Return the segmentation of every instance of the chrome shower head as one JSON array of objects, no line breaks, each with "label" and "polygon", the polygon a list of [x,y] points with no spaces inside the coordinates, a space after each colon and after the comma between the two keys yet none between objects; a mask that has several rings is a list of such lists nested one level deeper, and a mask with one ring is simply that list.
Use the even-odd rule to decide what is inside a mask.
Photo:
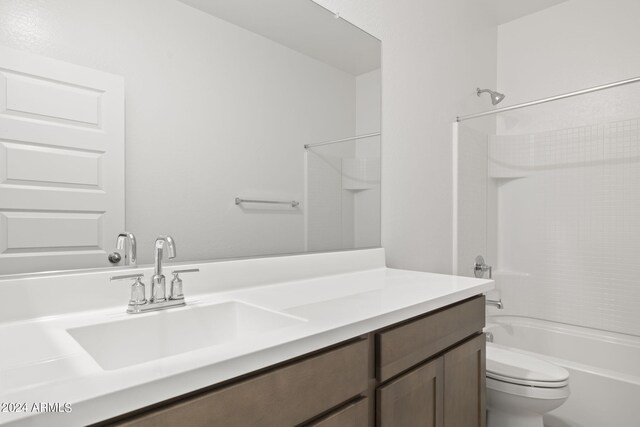
[{"label": "chrome shower head", "polygon": [[505,97],[505,95],[501,93],[491,90],[487,89],[483,89],[477,88],[477,96],[481,96],[479,95],[484,92],[489,93],[491,97],[491,101],[493,105],[496,105],[502,101]]}]

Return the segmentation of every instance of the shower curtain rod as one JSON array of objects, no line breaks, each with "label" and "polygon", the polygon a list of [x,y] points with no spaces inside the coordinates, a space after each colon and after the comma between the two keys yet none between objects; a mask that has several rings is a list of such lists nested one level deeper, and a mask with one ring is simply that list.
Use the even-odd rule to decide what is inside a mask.
[{"label": "shower curtain rod", "polygon": [[343,142],[349,141],[366,138],[381,135],[380,131],[375,133],[373,133],[361,135],[335,140],[323,142],[309,144],[305,144],[303,148],[307,149],[315,147]]},{"label": "shower curtain rod", "polygon": [[547,98],[532,101],[511,106],[496,109],[480,113],[479,113],[456,117],[456,122],[459,122],[475,118],[491,115],[535,105],[541,104],[553,101],[585,94],[599,91],[611,88],[625,85],[633,83],[640,82],[640,77],[639,77],[629,79],[603,85],[568,93],[563,94]]}]

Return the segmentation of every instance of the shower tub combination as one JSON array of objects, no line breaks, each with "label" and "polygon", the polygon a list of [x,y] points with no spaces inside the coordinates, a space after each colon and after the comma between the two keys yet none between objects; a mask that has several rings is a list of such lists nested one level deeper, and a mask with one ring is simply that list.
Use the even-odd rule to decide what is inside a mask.
[{"label": "shower tub combination", "polygon": [[485,331],[493,333],[493,343],[486,344],[510,348],[515,351],[543,358],[567,369],[570,373],[570,383],[571,395],[564,405],[546,415],[544,419],[545,427],[634,427],[640,425],[640,338],[626,335],[517,316],[489,316]]}]

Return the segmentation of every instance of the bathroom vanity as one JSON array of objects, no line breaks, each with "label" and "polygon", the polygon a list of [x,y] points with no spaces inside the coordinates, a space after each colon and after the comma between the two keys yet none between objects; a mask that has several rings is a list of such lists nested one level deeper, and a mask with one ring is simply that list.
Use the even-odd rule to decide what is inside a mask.
[{"label": "bathroom vanity", "polygon": [[[70,404],[72,412],[1,413],[0,424],[13,426],[88,425],[156,426],[161,425],[380,425],[484,426],[484,293],[493,289],[493,281],[385,268],[383,248],[367,250],[179,265],[201,270],[183,281],[187,306],[140,314],[127,314],[128,287],[109,282],[109,271],[2,280],[0,290],[19,298],[32,295],[29,307],[8,307],[0,319],[0,339],[10,341],[19,337],[26,345],[1,353],[0,373],[3,383],[0,400],[14,402],[56,402]],[[75,299],[52,299],[47,296],[52,288],[66,292],[83,288]],[[150,278],[151,267],[131,269]]]},{"label": "bathroom vanity", "polygon": [[374,424],[384,426],[412,425],[431,426],[484,426],[485,373],[485,341],[481,331],[484,325],[484,297],[477,296],[435,311],[303,356],[229,382],[173,399],[98,425],[137,426],[177,425],[188,426],[227,425],[261,425],[366,426]]}]

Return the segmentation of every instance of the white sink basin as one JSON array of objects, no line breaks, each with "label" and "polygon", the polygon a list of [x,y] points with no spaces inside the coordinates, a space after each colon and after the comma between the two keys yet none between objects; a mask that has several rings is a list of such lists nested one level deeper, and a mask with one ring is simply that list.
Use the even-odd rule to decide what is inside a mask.
[{"label": "white sink basin", "polygon": [[131,316],[121,320],[68,329],[68,333],[86,350],[103,369],[112,370],[212,346],[248,339],[267,332],[306,322],[299,318],[235,301],[206,306],[190,306]]}]

